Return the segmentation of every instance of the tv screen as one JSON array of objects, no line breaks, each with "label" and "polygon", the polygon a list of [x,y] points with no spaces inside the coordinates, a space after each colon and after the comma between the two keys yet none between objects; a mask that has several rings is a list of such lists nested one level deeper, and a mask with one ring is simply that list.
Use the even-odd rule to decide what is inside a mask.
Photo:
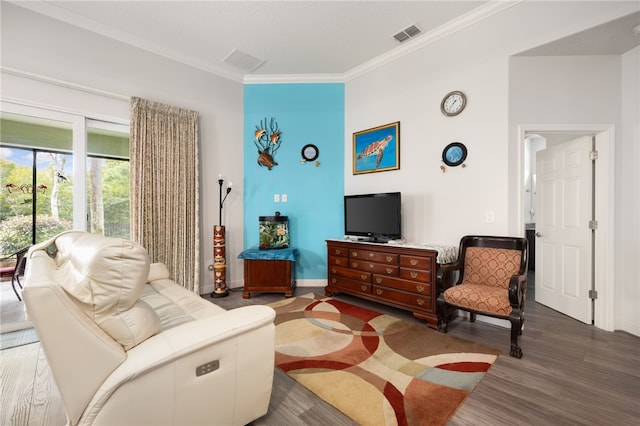
[{"label": "tv screen", "polygon": [[345,235],[350,236],[366,237],[367,240],[377,242],[387,242],[387,241],[401,238],[401,192],[393,192],[391,193],[383,193],[352,195],[344,195]]}]

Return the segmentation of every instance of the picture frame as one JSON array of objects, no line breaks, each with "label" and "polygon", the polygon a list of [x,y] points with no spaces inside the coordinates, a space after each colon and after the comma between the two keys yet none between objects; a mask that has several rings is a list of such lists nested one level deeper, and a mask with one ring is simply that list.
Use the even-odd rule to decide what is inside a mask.
[{"label": "picture frame", "polygon": [[395,122],[360,131],[353,133],[353,175],[368,173],[396,170],[400,168],[400,121]]}]

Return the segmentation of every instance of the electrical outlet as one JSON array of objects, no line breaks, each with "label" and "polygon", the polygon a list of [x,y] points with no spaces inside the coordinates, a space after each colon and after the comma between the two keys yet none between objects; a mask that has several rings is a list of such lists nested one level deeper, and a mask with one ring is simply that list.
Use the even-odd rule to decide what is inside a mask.
[{"label": "electrical outlet", "polygon": [[274,194],[274,202],[279,203],[280,201],[280,195],[278,194]]},{"label": "electrical outlet", "polygon": [[495,216],[494,211],[487,211],[485,214],[485,219],[486,223],[494,223],[495,221]]},{"label": "electrical outlet", "polygon": [[288,197],[287,194],[282,194],[281,197],[282,202],[285,203],[288,201]]}]

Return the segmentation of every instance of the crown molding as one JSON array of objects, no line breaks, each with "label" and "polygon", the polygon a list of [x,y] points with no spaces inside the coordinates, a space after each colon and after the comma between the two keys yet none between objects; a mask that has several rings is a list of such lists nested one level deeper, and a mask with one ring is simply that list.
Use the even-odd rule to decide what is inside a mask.
[{"label": "crown molding", "polygon": [[425,33],[411,40],[410,42],[360,65],[348,71],[344,75],[344,82],[365,74],[405,56],[450,35],[455,33],[496,14],[497,14],[525,0],[514,0],[510,1],[490,0],[489,2],[443,25]]},{"label": "crown molding", "polygon": [[491,0],[475,9],[435,29],[425,33],[413,39],[407,45],[402,45],[387,53],[383,54],[344,73],[328,74],[272,75],[265,74],[243,75],[184,55],[138,38],[127,33],[119,31],[111,27],[78,15],[63,9],[50,2],[30,2],[11,0],[5,0],[18,6],[32,11],[141,49],[211,74],[244,84],[324,83],[344,83],[352,79],[365,74],[394,61],[454,33],[514,6],[525,0]]},{"label": "crown molding", "polygon": [[40,1],[25,1],[5,0],[15,5],[30,10],[34,12],[66,23],[115,40],[174,61],[200,70],[221,77],[240,83],[244,82],[242,74],[233,72],[223,68],[215,66],[209,63],[188,57],[172,50],[167,49],[160,45],[143,40],[128,33],[116,30],[114,28],[63,9],[50,2]]},{"label": "crown molding", "polygon": [[422,48],[496,14],[497,14],[525,0],[513,0],[509,1],[491,0],[489,2],[435,29],[425,33],[413,39],[408,43],[375,58],[342,74],[302,75],[245,75],[244,84],[275,84],[298,83],[345,83],[350,80],[379,68]]},{"label": "crown molding", "polygon": [[302,84],[321,83],[344,83],[344,78],[343,74],[283,74],[281,75],[245,75],[244,80],[244,84],[281,84],[298,83]]}]

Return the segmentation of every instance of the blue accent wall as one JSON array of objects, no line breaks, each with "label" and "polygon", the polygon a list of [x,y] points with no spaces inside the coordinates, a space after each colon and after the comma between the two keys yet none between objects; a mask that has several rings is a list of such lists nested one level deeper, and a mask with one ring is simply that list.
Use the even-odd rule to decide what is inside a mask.
[{"label": "blue accent wall", "polygon": [[[291,245],[299,249],[300,254],[296,266],[296,279],[322,279],[327,277],[327,260],[325,240],[329,238],[341,238],[344,234],[343,202],[344,182],[344,85],[340,83],[320,84],[254,84],[244,86],[244,249],[258,245],[259,216],[273,216],[277,210],[284,216],[288,216]],[[258,150],[253,141],[255,129],[260,120],[275,118],[281,131],[281,146],[274,156],[277,165],[270,170],[257,164]],[[319,148],[318,167],[312,162],[302,163],[301,149],[308,144],[314,144]],[[274,202],[274,194],[287,194],[288,202]]]}]

